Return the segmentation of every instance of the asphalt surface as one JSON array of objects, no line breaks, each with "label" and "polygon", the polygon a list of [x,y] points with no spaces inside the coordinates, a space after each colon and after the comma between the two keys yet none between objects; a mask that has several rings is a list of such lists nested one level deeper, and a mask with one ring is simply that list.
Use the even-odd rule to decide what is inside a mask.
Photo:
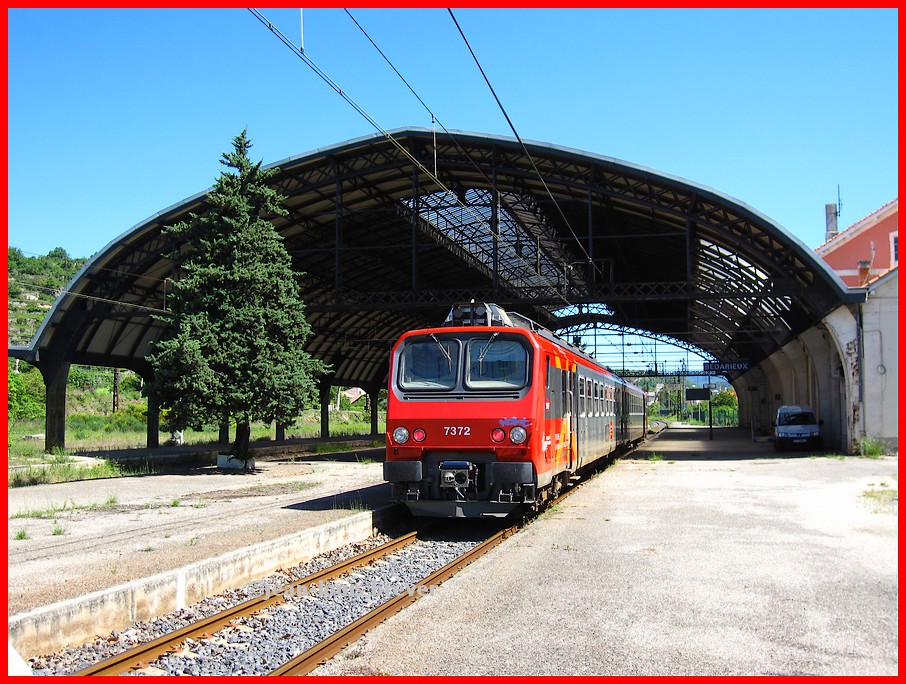
[{"label": "asphalt surface", "polygon": [[424,598],[384,623],[312,674],[329,675],[894,675],[898,674],[898,457],[876,459],[817,457],[795,453],[775,454],[771,443],[753,443],[745,431],[715,428],[713,441],[700,429],[669,429],[628,458],[620,460],[573,493],[568,499]]}]

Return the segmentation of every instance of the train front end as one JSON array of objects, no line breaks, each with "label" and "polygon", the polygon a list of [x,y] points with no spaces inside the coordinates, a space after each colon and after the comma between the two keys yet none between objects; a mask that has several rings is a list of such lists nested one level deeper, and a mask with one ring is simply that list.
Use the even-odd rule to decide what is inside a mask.
[{"label": "train front end", "polygon": [[538,428],[539,399],[533,391],[533,365],[537,355],[530,336],[523,329],[507,325],[506,314],[493,305],[460,305],[452,310],[443,328],[409,331],[395,344],[391,358],[387,419],[387,451],[383,478],[393,484],[394,498],[405,503],[414,515],[424,517],[505,517],[517,507],[535,502],[537,480],[534,459],[538,440],[531,439]]}]

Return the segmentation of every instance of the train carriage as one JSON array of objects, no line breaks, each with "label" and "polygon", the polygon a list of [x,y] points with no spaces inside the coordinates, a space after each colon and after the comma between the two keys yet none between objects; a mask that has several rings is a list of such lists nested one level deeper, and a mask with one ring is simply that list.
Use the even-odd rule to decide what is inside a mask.
[{"label": "train carriage", "polygon": [[536,507],[559,492],[573,476],[621,448],[644,438],[646,431],[644,396],[640,389],[613,374],[588,355],[532,321],[488,303],[454,305],[442,327],[407,332],[398,340],[391,354],[387,420],[387,452],[383,478],[392,484],[396,500],[404,501],[414,515],[439,517],[504,517],[520,506]]}]

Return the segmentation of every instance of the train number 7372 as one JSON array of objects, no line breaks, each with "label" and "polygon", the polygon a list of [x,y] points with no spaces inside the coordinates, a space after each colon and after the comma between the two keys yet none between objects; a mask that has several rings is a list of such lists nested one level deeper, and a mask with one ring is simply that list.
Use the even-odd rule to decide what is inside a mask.
[{"label": "train number 7372", "polygon": [[471,428],[468,426],[444,426],[444,434],[447,436],[470,436],[471,432]]}]

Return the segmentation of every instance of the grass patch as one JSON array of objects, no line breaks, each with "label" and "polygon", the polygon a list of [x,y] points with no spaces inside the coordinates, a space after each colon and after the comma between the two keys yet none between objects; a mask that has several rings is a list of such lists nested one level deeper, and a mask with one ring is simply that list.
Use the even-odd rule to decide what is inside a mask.
[{"label": "grass patch", "polygon": [[870,437],[865,437],[859,441],[860,454],[865,457],[870,458],[879,458],[887,455],[886,444],[881,440]]},{"label": "grass patch", "polygon": [[65,528],[60,524],[55,521],[55,525],[52,530],[52,534],[55,536],[59,536],[65,534]]},{"label": "grass patch", "polygon": [[45,509],[32,509],[18,512],[9,516],[9,520],[16,519],[30,518],[43,519],[54,519],[61,513],[67,510],[75,510],[73,509],[69,509],[65,504],[62,508],[52,505]]},{"label": "grass patch", "polygon": [[40,484],[47,484],[151,474],[153,471],[148,464],[144,463],[134,467],[126,466],[110,460],[106,460],[97,464],[87,465],[81,465],[71,462],[59,462],[46,465],[32,465],[14,471],[9,475],[8,488],[13,488],[29,486]]},{"label": "grass patch", "polygon": [[71,501],[61,507],[52,505],[44,509],[31,509],[19,512],[9,516],[9,519],[33,518],[40,519],[54,519],[64,512],[84,510],[89,511],[108,510],[116,505],[118,501],[115,495],[111,495],[105,502],[100,504],[96,503],[90,504],[76,505]]},{"label": "grass patch", "polygon": [[332,502],[332,510],[347,510],[358,513],[368,511],[370,510],[365,504],[360,494],[357,493],[350,497],[338,496],[334,496]]},{"label": "grass patch", "polygon": [[652,462],[663,461],[664,459],[663,455],[659,454],[661,453],[654,452],[649,455],[649,456],[647,460]]},{"label": "grass patch", "polygon": [[15,534],[15,540],[25,540],[29,538],[27,531],[23,528],[18,530]]},{"label": "grass patch", "polygon": [[880,489],[870,489],[863,492],[862,497],[872,504],[874,512],[884,512],[891,511],[898,500],[898,490],[889,488],[886,484],[882,483],[881,486],[886,488]]},{"label": "grass patch", "polygon": [[[116,414],[98,415],[100,402],[93,400],[84,406],[73,404],[78,412],[67,416],[67,452],[73,454],[121,449],[140,449],[146,446],[147,434],[143,402],[131,402]],[[48,462],[48,455],[43,452],[43,439],[36,440],[31,437],[44,432],[43,420],[21,420],[10,421],[8,430],[9,464],[14,465],[29,465]],[[355,437],[372,434],[370,415],[360,410],[351,409],[330,412],[330,437]],[[306,409],[285,431],[287,440],[321,437],[320,409]],[[219,426],[210,426],[200,431],[188,429],[183,432],[184,445],[217,445],[219,437]],[[251,427],[251,441],[273,441],[275,434],[273,424],[254,423]],[[378,413],[378,434],[383,433],[386,425],[385,410]],[[159,432],[160,444],[166,444],[170,436],[167,431]],[[374,440],[373,447],[384,446],[384,440]],[[107,393],[103,401],[110,399]]]},{"label": "grass patch", "polygon": [[[357,449],[361,449],[361,442],[322,442],[313,444],[313,452],[317,454],[326,454],[353,451]],[[375,442],[370,443],[374,449],[385,445],[383,441],[379,443]],[[357,461],[361,458],[356,454]]]}]

